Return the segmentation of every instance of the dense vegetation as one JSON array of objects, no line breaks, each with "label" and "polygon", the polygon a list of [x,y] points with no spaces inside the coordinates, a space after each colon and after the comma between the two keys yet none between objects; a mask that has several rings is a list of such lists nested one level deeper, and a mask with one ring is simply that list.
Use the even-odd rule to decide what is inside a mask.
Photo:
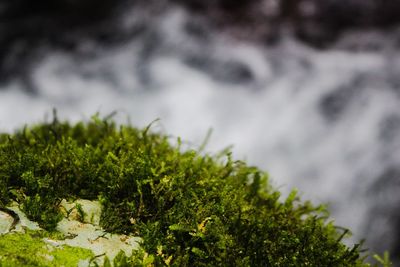
[{"label": "dense vegetation", "polygon": [[179,139],[174,147],[169,137],[150,132],[150,126],[142,130],[127,126],[118,126],[110,120],[94,117],[91,122],[73,125],[56,119],[52,122],[24,128],[13,134],[0,134],[0,206],[5,207],[12,201],[18,202],[28,217],[49,231],[53,230],[62,216],[58,207],[63,198],[71,199],[82,198],[101,201],[103,208],[101,225],[110,232],[138,235],[143,238],[142,249],[129,258],[119,254],[117,265],[136,266],[151,264],[158,266],[325,266],[369,266],[360,255],[360,246],[348,247],[341,242],[349,232],[333,225],[328,219],[327,213],[323,206],[314,206],[308,202],[300,202],[294,191],[286,200],[281,200],[280,194],[269,185],[267,174],[240,161],[234,161],[229,152],[214,156],[200,154],[192,150],[184,150]]}]

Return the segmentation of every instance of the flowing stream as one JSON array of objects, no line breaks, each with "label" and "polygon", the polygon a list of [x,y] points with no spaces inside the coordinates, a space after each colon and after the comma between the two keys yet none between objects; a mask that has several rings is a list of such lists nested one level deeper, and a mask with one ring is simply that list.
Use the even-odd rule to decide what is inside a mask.
[{"label": "flowing stream", "polygon": [[367,239],[366,245],[377,251],[389,249],[399,252],[400,196],[396,191],[400,188],[400,53],[396,39],[400,35],[397,29],[385,33],[377,31],[351,32],[344,35],[329,50],[317,50],[297,41],[288,33],[274,46],[266,46],[256,42],[239,41],[230,35],[213,30],[206,22],[190,15],[182,9],[172,7],[152,19],[136,10],[128,10],[119,22],[121,32],[145,25],[141,30],[123,42],[107,46],[88,40],[82,41],[74,53],[49,48],[43,50],[29,74],[14,78],[0,89],[0,130],[11,131],[28,123],[42,122],[56,107],[60,117],[71,121],[86,120],[96,112],[105,115],[117,110],[116,119],[121,122],[129,121],[140,128],[160,117],[152,129],[176,136],[180,136],[194,148],[200,147],[209,129],[213,132],[206,149],[214,153],[232,145],[235,158],[244,160],[269,172],[273,184],[285,194],[297,187],[303,199],[309,199],[316,203],[327,203],[336,224],[351,228],[354,234],[352,242],[358,242],[362,237]]}]

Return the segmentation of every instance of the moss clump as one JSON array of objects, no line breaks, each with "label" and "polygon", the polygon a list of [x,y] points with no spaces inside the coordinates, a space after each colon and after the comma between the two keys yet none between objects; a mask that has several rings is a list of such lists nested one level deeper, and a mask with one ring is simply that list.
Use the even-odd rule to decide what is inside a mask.
[{"label": "moss clump", "polygon": [[341,242],[346,233],[327,221],[327,211],[321,206],[314,206],[307,202],[300,202],[294,191],[285,201],[280,201],[280,194],[269,185],[267,174],[240,161],[233,161],[229,153],[221,156],[200,155],[192,150],[183,151],[179,138],[176,146],[172,146],[168,137],[150,132],[148,128],[141,130],[128,126],[117,127],[112,121],[95,118],[91,122],[72,125],[60,122],[55,118],[53,122],[25,128],[13,134],[0,134],[0,205],[4,206],[13,201],[19,202],[29,218],[38,222],[46,229],[52,230],[62,216],[58,208],[62,199],[81,198],[100,201],[103,206],[101,224],[107,231],[137,235],[143,238],[142,249],[129,259],[122,255],[115,260],[123,265],[150,264],[172,266],[368,266],[360,256],[360,246],[348,247]]},{"label": "moss clump", "polygon": [[42,239],[44,237],[51,236],[42,231],[28,231],[25,233],[15,233],[2,235],[0,239],[0,266],[4,267],[27,266],[25,267],[36,266],[51,267],[66,266],[78,266],[79,262],[85,259],[90,260],[94,255],[90,250],[63,245],[62,247],[54,247],[45,243]]}]

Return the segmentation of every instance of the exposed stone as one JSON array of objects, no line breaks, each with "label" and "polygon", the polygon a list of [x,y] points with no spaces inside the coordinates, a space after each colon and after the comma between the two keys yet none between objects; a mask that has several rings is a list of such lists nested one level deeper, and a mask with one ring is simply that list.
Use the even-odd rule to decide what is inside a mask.
[{"label": "exposed stone", "polygon": [[[64,198],[60,205],[62,210],[69,219],[74,220],[80,221],[97,225],[99,225],[100,221],[101,211],[101,204],[97,201],[93,201],[81,199],[77,200],[73,202],[67,202]],[[83,213],[83,217],[82,219],[79,211],[80,209]]]},{"label": "exposed stone", "polygon": [[20,220],[18,224],[15,227],[15,231],[22,232],[24,232],[24,229],[35,230],[39,230],[41,229],[38,224],[38,223],[32,221],[28,219],[26,215],[20,210],[18,204],[14,202],[8,207],[9,209],[14,211],[18,215]]},{"label": "exposed stone", "polygon": [[0,212],[0,235],[8,232],[14,220],[10,215],[5,212],[1,211]]}]

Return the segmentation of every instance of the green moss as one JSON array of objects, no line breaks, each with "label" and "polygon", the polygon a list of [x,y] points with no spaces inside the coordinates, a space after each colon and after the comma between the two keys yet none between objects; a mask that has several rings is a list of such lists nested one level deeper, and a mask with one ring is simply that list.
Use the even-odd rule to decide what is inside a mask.
[{"label": "green moss", "polygon": [[0,236],[0,266],[4,267],[27,266],[55,266],[76,267],[81,259],[89,259],[93,257],[93,253],[89,250],[64,245],[61,247],[54,247],[45,243],[42,239],[46,234],[42,231],[29,231],[26,233],[15,233],[3,235]]},{"label": "green moss", "polygon": [[266,173],[241,161],[234,161],[229,152],[219,156],[200,155],[194,150],[182,150],[179,138],[176,146],[171,145],[170,139],[166,136],[150,132],[148,127],[142,130],[129,126],[117,126],[111,121],[94,117],[91,122],[72,125],[60,122],[55,118],[53,122],[25,128],[13,134],[0,134],[0,205],[7,205],[11,200],[20,203],[27,215],[48,230],[52,230],[62,217],[58,208],[60,200],[81,198],[100,201],[103,206],[101,225],[110,232],[138,235],[143,238],[142,250],[135,252],[133,257],[118,256],[113,262],[119,266],[153,265],[191,266],[369,266],[360,255],[360,246],[347,247],[341,240],[348,234],[329,221],[327,212],[323,206],[315,206],[308,202],[301,202],[294,191],[286,200],[281,201],[280,193],[271,187]]}]

